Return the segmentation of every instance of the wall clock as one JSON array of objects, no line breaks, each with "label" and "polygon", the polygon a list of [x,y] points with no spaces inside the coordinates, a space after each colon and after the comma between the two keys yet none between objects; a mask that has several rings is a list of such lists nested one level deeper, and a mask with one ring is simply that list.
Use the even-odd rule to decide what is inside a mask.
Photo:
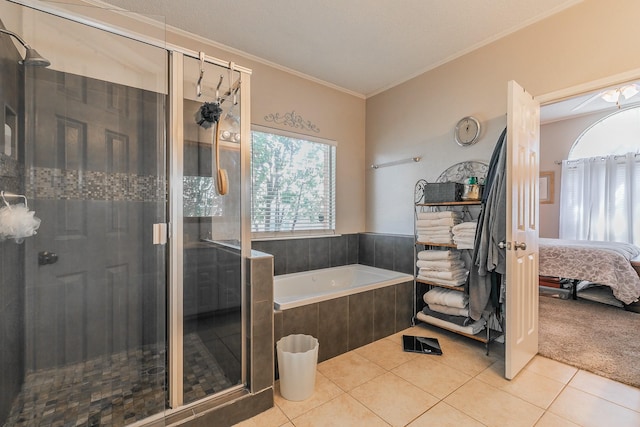
[{"label": "wall clock", "polygon": [[468,116],[459,120],[456,125],[454,133],[455,141],[461,146],[468,146],[476,143],[480,134],[480,125],[479,121],[475,117]]}]

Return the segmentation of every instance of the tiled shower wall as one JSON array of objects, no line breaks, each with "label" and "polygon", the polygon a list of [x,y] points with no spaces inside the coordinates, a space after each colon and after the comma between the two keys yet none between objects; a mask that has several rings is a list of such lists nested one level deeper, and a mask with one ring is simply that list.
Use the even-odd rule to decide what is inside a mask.
[{"label": "tiled shower wall", "polygon": [[164,261],[152,243],[152,228],[145,225],[155,223],[164,207],[166,189],[162,174],[163,166],[158,164],[158,136],[164,123],[158,112],[164,107],[165,95],[47,68],[32,69],[27,81],[33,92],[33,140],[38,142],[27,145],[29,162],[26,166],[26,193],[30,198],[30,205],[42,221],[37,237],[38,246],[59,255],[57,263],[33,268],[37,253],[27,245],[25,279],[25,329],[26,333],[25,362],[27,371],[61,366],[146,345],[163,345],[165,340],[164,325]]},{"label": "tiled shower wall", "polygon": [[[0,394],[0,425],[4,423],[15,396],[19,393],[24,374],[24,274],[23,270],[25,253],[23,244],[18,244],[12,240],[0,241]],[[0,190],[17,194],[23,194],[22,179],[23,164],[18,160],[23,157],[18,152],[22,144],[18,118],[22,116],[21,112],[23,108],[19,94],[22,93],[24,79],[22,69],[18,62],[21,58],[9,37],[1,37],[0,42],[0,104],[3,129],[0,133]],[[13,141],[6,140],[5,123],[10,126]],[[4,144],[11,144],[10,149]],[[4,27],[0,21],[0,27]]]}]

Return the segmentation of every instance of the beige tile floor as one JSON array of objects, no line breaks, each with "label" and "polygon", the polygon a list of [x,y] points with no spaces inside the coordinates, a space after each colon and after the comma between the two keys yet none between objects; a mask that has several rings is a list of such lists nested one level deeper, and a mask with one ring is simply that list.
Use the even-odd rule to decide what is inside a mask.
[{"label": "beige tile floor", "polygon": [[[278,381],[275,387],[275,407],[237,425],[244,427],[309,426],[389,426],[429,427],[454,426],[528,426],[549,427],[572,426],[597,426],[640,427],[640,390],[537,355],[514,380],[504,380],[503,345],[493,343],[490,355],[486,357],[483,344],[434,328],[417,326],[318,364],[315,391],[309,399],[297,403],[280,397]],[[402,334],[438,337],[444,352],[442,357],[403,352],[400,343]]]}]

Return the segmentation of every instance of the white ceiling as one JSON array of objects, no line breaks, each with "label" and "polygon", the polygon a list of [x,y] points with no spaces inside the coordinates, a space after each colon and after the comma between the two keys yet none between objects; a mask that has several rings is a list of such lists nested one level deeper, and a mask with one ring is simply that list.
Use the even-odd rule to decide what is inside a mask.
[{"label": "white ceiling", "polygon": [[580,0],[258,0],[102,0],[107,3],[165,21],[167,25],[187,31],[246,54],[258,60],[296,72],[362,97],[372,96],[536,21],[567,8]]}]

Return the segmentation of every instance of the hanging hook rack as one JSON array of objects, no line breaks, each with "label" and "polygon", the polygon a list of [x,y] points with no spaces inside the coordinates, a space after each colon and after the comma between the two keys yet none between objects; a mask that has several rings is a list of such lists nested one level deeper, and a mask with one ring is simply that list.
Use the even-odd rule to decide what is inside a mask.
[{"label": "hanging hook rack", "polygon": [[202,93],[202,87],[201,85],[204,73],[204,71],[205,53],[201,51],[199,53],[200,67],[200,71],[199,76],[196,87],[196,95],[198,98],[201,97]]},{"label": "hanging hook rack", "polygon": [[24,195],[17,194],[5,192],[6,191],[0,191],[0,196],[7,207],[10,207],[10,205],[6,199],[7,198],[23,198],[24,200],[25,207],[28,208],[28,204],[27,197]]},{"label": "hanging hook rack", "polygon": [[221,103],[219,94],[219,90],[222,84],[224,76],[221,74],[219,78],[218,85],[217,83],[216,90],[216,101],[218,104]]}]

